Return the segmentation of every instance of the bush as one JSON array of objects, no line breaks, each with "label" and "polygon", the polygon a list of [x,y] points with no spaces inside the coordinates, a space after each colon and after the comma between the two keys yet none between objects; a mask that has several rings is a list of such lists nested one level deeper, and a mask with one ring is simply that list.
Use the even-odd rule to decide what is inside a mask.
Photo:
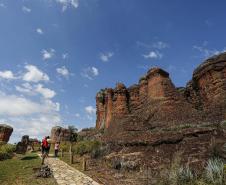
[{"label": "bush", "polygon": [[210,183],[211,183],[215,185],[220,185],[224,183],[224,164],[222,160],[218,158],[213,158],[208,160],[207,165],[205,169],[205,178],[209,184]]},{"label": "bush", "polygon": [[97,141],[79,141],[81,142],[77,142],[75,146],[72,148],[74,149],[72,149],[74,153],[82,156],[82,155],[86,154],[90,153],[89,154],[93,153],[93,156],[97,156],[97,153],[98,155],[100,150],[101,144],[101,143]]},{"label": "bush", "polygon": [[13,155],[14,150],[15,152],[16,146],[11,144],[6,144],[4,145],[0,145],[0,160],[3,160],[11,158]]}]

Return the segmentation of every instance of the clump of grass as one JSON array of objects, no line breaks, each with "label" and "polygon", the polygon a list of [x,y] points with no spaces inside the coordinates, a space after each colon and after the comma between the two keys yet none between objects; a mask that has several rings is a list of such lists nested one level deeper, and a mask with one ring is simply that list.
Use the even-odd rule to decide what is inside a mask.
[{"label": "clump of grass", "polygon": [[195,181],[196,177],[195,175],[189,167],[190,166],[187,166],[183,167],[179,168],[179,169],[177,173],[177,180],[178,184],[182,184],[181,185],[185,184],[189,184]]},{"label": "clump of grass", "polygon": [[222,185],[225,181],[224,168],[224,164],[222,160],[218,158],[213,158],[208,160],[207,165],[205,169],[205,178],[207,182],[212,184],[215,185]]}]

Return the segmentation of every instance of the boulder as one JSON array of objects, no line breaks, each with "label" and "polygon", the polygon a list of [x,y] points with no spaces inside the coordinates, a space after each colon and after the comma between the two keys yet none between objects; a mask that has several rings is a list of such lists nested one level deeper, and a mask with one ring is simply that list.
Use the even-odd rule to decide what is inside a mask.
[{"label": "boulder", "polygon": [[13,131],[13,128],[11,126],[4,124],[0,124],[0,142],[8,143],[6,142],[8,142]]}]

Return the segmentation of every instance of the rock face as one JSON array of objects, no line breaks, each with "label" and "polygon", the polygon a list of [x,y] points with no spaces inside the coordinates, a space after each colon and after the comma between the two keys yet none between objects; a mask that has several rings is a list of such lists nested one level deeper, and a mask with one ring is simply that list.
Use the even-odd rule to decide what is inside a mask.
[{"label": "rock face", "polygon": [[6,142],[7,143],[8,142],[13,131],[13,128],[11,126],[4,124],[0,124],[0,142]]},{"label": "rock face", "polygon": [[207,60],[203,63],[194,71],[192,79],[187,83],[186,87],[178,88],[174,86],[167,72],[159,68],[154,68],[149,70],[146,75],[139,79],[139,83],[128,88],[121,84],[117,84],[115,89],[104,89],[97,93],[96,100],[97,112],[96,129],[105,129],[103,140],[113,146],[113,150],[123,156],[130,153],[137,152],[142,152],[145,158],[141,161],[151,166],[153,169],[164,164],[169,164],[176,152],[181,153],[182,162],[203,167],[206,161],[211,155],[212,141],[221,148],[225,142],[226,132],[224,128],[219,127],[219,124],[226,120],[226,52]]},{"label": "rock face", "polygon": [[96,95],[97,116],[96,127],[97,129],[113,127],[118,122],[126,122],[127,127],[134,127],[138,123],[141,128],[143,124],[146,128],[150,127],[170,125],[180,124],[184,122],[189,123],[198,122],[219,122],[226,119],[226,53],[210,58],[203,63],[194,71],[192,79],[185,88],[176,88],[170,79],[167,72],[159,68],[154,68],[149,70],[146,75],[139,80],[139,84],[127,88],[121,83],[117,84],[115,89],[107,88],[108,89],[103,89]]},{"label": "rock face", "polygon": [[69,130],[61,127],[59,126],[55,126],[57,127],[53,127],[51,131],[51,140],[54,142],[69,141],[70,141],[70,138],[71,134]]}]

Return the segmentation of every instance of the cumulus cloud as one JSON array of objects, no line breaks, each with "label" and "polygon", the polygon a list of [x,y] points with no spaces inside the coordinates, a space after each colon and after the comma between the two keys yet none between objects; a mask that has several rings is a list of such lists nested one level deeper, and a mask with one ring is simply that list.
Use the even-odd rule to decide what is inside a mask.
[{"label": "cumulus cloud", "polygon": [[30,117],[11,117],[6,119],[6,123],[11,125],[14,129],[13,133],[10,139],[10,142],[18,142],[23,135],[28,135],[32,138],[36,138],[41,139],[45,136],[49,135],[52,127],[58,125],[62,125],[61,122],[61,118],[59,114],[56,114],[53,113],[49,114],[40,114]]},{"label": "cumulus cloud", "polygon": [[14,95],[6,95],[5,93],[1,92],[0,93],[0,115],[3,116],[25,116],[40,113],[47,113],[52,112],[59,111],[59,103],[55,103],[49,100],[43,100],[40,102],[35,102],[30,100],[23,97],[18,96]]},{"label": "cumulus cloud", "polygon": [[23,12],[26,13],[30,13],[31,11],[31,9],[25,6],[23,6],[22,9]]},{"label": "cumulus cloud", "polygon": [[15,77],[12,71],[8,70],[4,70],[6,71],[0,71],[0,78],[11,80],[11,79],[15,79]]},{"label": "cumulus cloud", "polygon": [[56,0],[56,2],[62,5],[62,10],[64,13],[65,9],[66,11],[68,7],[72,7],[76,9],[77,7],[78,9],[79,4],[79,0]]},{"label": "cumulus cloud", "polygon": [[159,52],[157,51],[151,51],[147,54],[145,54],[142,56],[146,59],[161,59],[163,55]]},{"label": "cumulus cloud", "polygon": [[57,73],[58,73],[63,76],[66,77],[68,77],[70,74],[68,69],[64,66],[61,67],[56,69]]},{"label": "cumulus cloud", "polygon": [[55,50],[51,48],[52,49],[46,50],[42,50],[41,54],[42,52],[42,56],[43,60],[47,60],[52,58],[55,54]]},{"label": "cumulus cloud", "polygon": [[17,86],[15,87],[17,91],[28,95],[33,96],[39,94],[43,96],[44,98],[49,99],[53,98],[56,94],[56,92],[48,88],[43,87],[43,85],[42,84],[32,85],[28,83],[25,83],[20,86]]},{"label": "cumulus cloud", "polygon": [[27,71],[23,76],[22,78],[24,81],[31,82],[47,81],[49,81],[49,76],[36,67],[37,66],[31,65],[26,65],[25,68]]},{"label": "cumulus cloud", "polygon": [[49,99],[47,98],[52,98],[56,95],[55,91],[52,90],[48,88],[44,88],[42,84],[39,84],[35,86],[35,92],[40,93],[44,98]]},{"label": "cumulus cloud", "polygon": [[108,52],[104,53],[100,53],[100,60],[104,62],[108,62],[109,61],[112,56],[113,58],[114,53],[112,52]]},{"label": "cumulus cloud", "polygon": [[90,67],[83,69],[83,71],[81,75],[86,78],[91,79],[89,80],[93,80],[93,78],[99,75],[99,70],[95,67]]},{"label": "cumulus cloud", "polygon": [[31,95],[35,95],[35,92],[33,90],[33,86],[31,84],[27,83],[24,83],[20,86],[15,86],[16,90],[21,93],[25,93],[25,94],[33,96]]},{"label": "cumulus cloud", "polygon": [[43,30],[41,28],[37,28],[36,31],[37,33],[41,35],[44,34]]},{"label": "cumulus cloud", "polygon": [[87,114],[95,114],[96,113],[96,109],[92,106],[89,106],[85,107],[85,110]]}]

